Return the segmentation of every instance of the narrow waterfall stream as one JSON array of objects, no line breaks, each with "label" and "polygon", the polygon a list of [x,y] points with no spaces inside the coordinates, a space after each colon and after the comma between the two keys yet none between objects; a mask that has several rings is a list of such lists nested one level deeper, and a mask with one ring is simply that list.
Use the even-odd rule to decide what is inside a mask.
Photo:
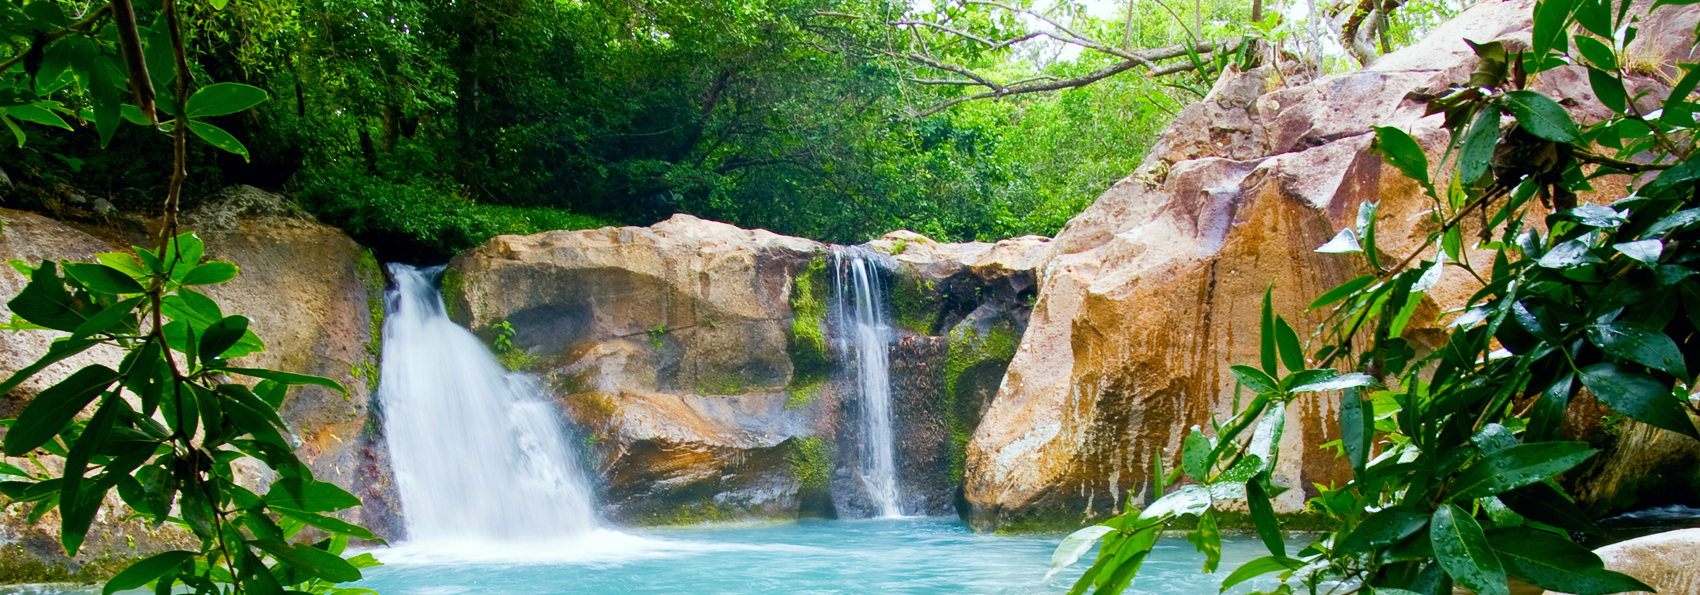
[{"label": "narrow waterfall stream", "polygon": [[396,287],[387,294],[379,398],[410,543],[507,543],[561,540],[585,534],[595,527],[591,492],[570,448],[559,417],[529,376],[508,372],[473,334],[449,320],[434,282],[443,267],[419,269],[400,264],[390,264]]},{"label": "narrow waterfall stream", "polygon": [[835,249],[835,306],[841,326],[850,330],[849,339],[857,357],[857,383],[862,401],[863,435],[861,453],[861,479],[881,518],[902,516],[896,473],[888,352],[891,335],[883,307],[885,297],[875,265],[861,249]]}]

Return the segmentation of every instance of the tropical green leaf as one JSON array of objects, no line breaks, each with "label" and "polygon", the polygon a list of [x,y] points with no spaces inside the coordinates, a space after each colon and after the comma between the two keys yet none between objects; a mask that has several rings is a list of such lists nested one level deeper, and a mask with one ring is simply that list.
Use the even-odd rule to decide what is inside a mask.
[{"label": "tropical green leaf", "polygon": [[1208,457],[1213,447],[1209,439],[1202,434],[1198,426],[1193,426],[1182,444],[1182,469],[1187,476],[1198,481],[1207,481],[1209,470],[1207,466]]},{"label": "tropical green leaf", "polygon": [[1330,290],[1315,300],[1308,306],[1306,310],[1313,310],[1333,304],[1360,290],[1373,284],[1376,279],[1374,275],[1364,275],[1348,281]]},{"label": "tropical green leaf", "polygon": [[1275,337],[1275,325],[1276,317],[1273,312],[1272,299],[1273,283],[1267,287],[1263,297],[1262,310],[1260,354],[1263,371],[1273,378],[1279,376],[1277,356],[1277,343]]},{"label": "tropical green leaf", "polygon": [[1601,363],[1582,368],[1580,376],[1584,386],[1597,397],[1615,410],[1643,423],[1698,438],[1700,435],[1674,395],[1670,386],[1645,375],[1628,371],[1614,363]]},{"label": "tropical green leaf", "polygon": [[361,501],[341,488],[329,483],[298,478],[282,478],[273,483],[265,498],[266,503],[274,506],[309,512],[329,512],[359,506]]},{"label": "tropical green leaf", "polygon": [[1566,471],[1598,452],[1579,442],[1542,442],[1522,444],[1489,453],[1461,471],[1453,483],[1453,500],[1464,500],[1493,495],[1535,483]]},{"label": "tropical green leaf", "polygon": [[103,595],[111,595],[118,592],[139,588],[173,571],[195,557],[193,552],[175,550],[161,553],[131,564],[128,568],[109,579],[102,591]]},{"label": "tropical green leaf", "polygon": [[1243,384],[1257,393],[1266,393],[1276,391],[1278,386],[1273,379],[1262,371],[1248,366],[1236,365],[1230,367],[1230,372]]},{"label": "tropical green leaf", "polygon": [[1195,529],[1187,534],[1187,540],[1192,543],[1198,552],[1205,554],[1206,558],[1203,568],[1203,573],[1214,573],[1219,564],[1222,556],[1221,534],[1213,510],[1207,509],[1199,515],[1199,520]]},{"label": "tropical green leaf", "polygon": [[285,384],[294,385],[317,385],[347,394],[347,389],[334,381],[323,377],[265,369],[243,368],[221,368],[226,372],[271,380]]},{"label": "tropical green leaf", "polygon": [[1482,110],[1465,135],[1458,159],[1459,182],[1465,186],[1472,186],[1486,173],[1500,136],[1501,113],[1499,109],[1491,106]]},{"label": "tropical green leaf", "polygon": [[1240,566],[1223,581],[1219,591],[1225,592],[1234,586],[1256,577],[1273,572],[1292,570],[1302,567],[1304,562],[1290,558],[1274,556],[1269,556],[1255,559]]},{"label": "tropical green leaf", "polygon": [[1506,91],[1503,101],[1506,107],[1517,119],[1524,129],[1536,136],[1556,142],[1567,143],[1580,142],[1579,130],[1565,109],[1555,101],[1537,92],[1525,90]]},{"label": "tropical green leaf", "polygon": [[1509,573],[1544,589],[1576,595],[1603,595],[1633,591],[1654,591],[1651,587],[1627,575],[1607,570],[1599,557],[1592,552],[1562,537],[1546,532],[1522,528],[1496,530],[1487,534],[1488,539],[1503,564]]},{"label": "tropical green leaf", "polygon": [[4,454],[13,457],[22,456],[46,443],[56,435],[82,410],[119,378],[118,372],[99,364],[93,364],[79,370],[60,382],[41,391],[22,412],[7,433],[4,440]]},{"label": "tropical green leaf", "polygon": [[1382,154],[1385,161],[1399,170],[1409,178],[1418,182],[1430,196],[1437,196],[1434,185],[1430,180],[1428,171],[1429,165],[1427,158],[1421,147],[1409,134],[1398,128],[1383,126],[1374,126],[1376,136],[1375,149]]},{"label": "tropical green leaf", "polygon": [[1362,252],[1362,248],[1357,239],[1355,231],[1349,227],[1341,230],[1327,242],[1313,251],[1320,253],[1349,253]]},{"label": "tropical green leaf", "polygon": [[1453,579],[1480,595],[1509,595],[1509,589],[1503,564],[1490,545],[1479,524],[1467,513],[1455,505],[1445,504],[1434,513],[1430,522],[1430,541],[1440,564]]},{"label": "tropical green leaf", "polygon": [[257,539],[249,542],[258,548],[269,553],[293,567],[315,577],[332,582],[351,582],[360,580],[362,576],[361,572],[339,556],[304,544],[290,545],[280,540],[268,539]]},{"label": "tropical green leaf", "polygon": [[1271,501],[1259,478],[1253,478],[1246,482],[1247,502],[1257,533],[1273,556],[1284,558],[1286,554],[1285,543],[1280,533],[1278,521],[1275,517]]},{"label": "tropical green leaf", "polygon": [[1680,378],[1688,378],[1683,356],[1675,341],[1660,330],[1636,322],[1618,321],[1592,325],[1587,328],[1588,340],[1609,354],[1667,372]]},{"label": "tropical green leaf", "polygon": [[1103,535],[1115,531],[1113,527],[1102,525],[1093,525],[1076,531],[1067,536],[1057,547],[1053,553],[1051,560],[1051,568],[1044,577],[1046,581],[1062,569],[1073,564],[1086,552],[1096,545]]},{"label": "tropical green leaf", "polygon": [[180,283],[185,286],[218,284],[226,282],[234,278],[238,273],[239,269],[235,264],[221,261],[212,261],[198,265],[183,277]]},{"label": "tropical green leaf", "polygon": [[1361,399],[1356,388],[1347,388],[1341,397],[1340,420],[1342,446],[1352,467],[1357,473],[1362,474],[1373,444],[1375,415],[1372,407]]},{"label": "tropical green leaf", "polygon": [[229,82],[212,84],[202,88],[190,96],[186,106],[189,118],[202,118],[226,115],[246,110],[267,100],[268,96],[264,90],[253,86]]},{"label": "tropical green leaf", "polygon": [[128,274],[112,267],[101,264],[67,262],[65,266],[66,273],[80,282],[86,287],[92,290],[112,294],[135,294],[145,292],[144,288]]},{"label": "tropical green leaf", "polygon": [[1367,517],[1335,547],[1338,552],[1345,554],[1366,553],[1376,548],[1389,546],[1415,534],[1427,525],[1429,521],[1428,515],[1401,508],[1388,508],[1376,512]]},{"label": "tropical green leaf", "polygon": [[242,156],[245,162],[250,158],[248,151],[242,143],[226,131],[210,124],[192,120],[188,122],[189,130],[206,142],[222,150]]}]

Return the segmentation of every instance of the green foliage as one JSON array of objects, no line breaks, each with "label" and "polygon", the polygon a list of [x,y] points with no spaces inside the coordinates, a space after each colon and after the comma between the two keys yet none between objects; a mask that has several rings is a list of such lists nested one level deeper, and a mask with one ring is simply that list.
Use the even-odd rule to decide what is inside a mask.
[{"label": "green foliage", "polygon": [[550,208],[526,208],[483,204],[457,196],[450,186],[421,177],[408,181],[395,182],[347,169],[321,171],[303,178],[298,189],[298,200],[312,213],[325,222],[341,227],[358,240],[400,257],[439,262],[458,252],[474,247],[497,235],[506,234],[522,235],[560,229],[584,229],[607,226],[606,221]]},{"label": "green foliage", "polygon": [[[281,593],[283,588],[314,593],[329,592],[335,583],[360,579],[360,569],[378,564],[369,554],[343,558],[349,538],[376,540],[370,531],[321,514],[361,505],[359,500],[331,483],[320,482],[294,454],[287,427],[277,413],[291,385],[313,384],[344,392],[341,386],[325,378],[235,366],[231,360],[264,349],[243,316],[225,316],[215,302],[189,288],[193,285],[223,283],[236,274],[234,264],[202,261],[203,245],[193,234],[182,234],[157,251],[136,247],[135,254],[101,253],[93,263],[43,261],[37,268],[14,262],[14,267],[28,274],[29,282],[8,305],[16,315],[12,328],[38,328],[66,332],[41,359],[0,383],[0,392],[8,392],[49,364],[104,343],[126,351],[118,370],[92,363],[37,394],[9,426],[3,447],[7,457],[29,457],[38,469],[6,468],[17,480],[0,483],[0,491],[14,502],[32,503],[31,522],[58,508],[61,542],[68,555],[76,556],[107,494],[115,489],[125,505],[155,525],[172,522],[202,540],[199,551],[169,551],[137,562],[108,581],[104,593],[149,586],[162,593],[180,584],[194,589]],[[238,484],[231,462],[251,456],[280,476],[265,494],[255,494]],[[309,525],[331,536],[313,543],[287,543]],[[55,475],[37,459],[46,454],[64,458],[63,471]],[[251,386],[230,381],[233,376],[258,380]],[[95,412],[84,421],[74,417],[91,407]]]},{"label": "green foliage", "polygon": [[[1541,1],[1534,12],[1533,54],[1510,55],[1497,43],[1474,45],[1480,61],[1470,81],[1430,103],[1452,133],[1451,187],[1438,193],[1419,145],[1400,129],[1377,128],[1377,147],[1391,164],[1426,188],[1433,226],[1425,244],[1395,264],[1378,257],[1374,204],[1365,204],[1356,222],[1317,251],[1361,255],[1371,272],[1324,293],[1310,307],[1329,310],[1308,351],[1264,297],[1260,367],[1232,366],[1234,376],[1257,396],[1209,438],[1197,429],[1183,441],[1181,471],[1200,484],[1169,493],[1147,507],[1076,534],[1088,540],[1103,535],[1100,557],[1072,591],[1119,592],[1141,556],[1112,547],[1151,547],[1140,537],[1181,514],[1202,514],[1224,500],[1243,499],[1272,555],[1243,565],[1223,581],[1223,589],[1260,574],[1279,573],[1282,593],[1332,580],[1390,592],[1449,594],[1453,583],[1481,594],[1508,593],[1508,576],[1559,592],[1600,594],[1649,589],[1637,580],[1606,569],[1596,555],[1571,540],[1571,534],[1600,531],[1552,481],[1596,453],[1585,444],[1556,440],[1568,403],[1583,386],[1626,417],[1669,431],[1677,441],[1700,438],[1692,417],[1700,411],[1687,397],[1697,379],[1688,360],[1700,358],[1700,281],[1691,276],[1700,252],[1691,246],[1700,211],[1693,203],[1700,185],[1688,89],[1664,99],[1664,112],[1625,114],[1579,126],[1555,100],[1521,88],[1527,76],[1583,58],[1591,65],[1594,90],[1610,108],[1629,107],[1609,99],[1627,74],[1610,56],[1635,34],[1625,1],[1614,14],[1610,2]],[[1339,447],[1355,473],[1345,487],[1325,487],[1308,505],[1340,523],[1295,557],[1283,552],[1270,506],[1270,475],[1287,403],[1305,393],[1341,391]],[[1407,335],[1417,305],[1448,271],[1460,271],[1482,284],[1433,350],[1419,354]],[[1633,194],[1610,205],[1577,204],[1577,195],[1602,175],[1647,173]],[[1459,227],[1468,215],[1488,222],[1480,246],[1465,246]],[[1578,37],[1574,56],[1564,35],[1577,22],[1599,38]],[[1551,212],[1540,227],[1528,224],[1537,196]],[[1189,538],[1206,551],[1218,538],[1196,530]],[[1503,131],[1495,124],[1505,115],[1517,124]],[[1601,147],[1619,150],[1615,157],[1593,153]]]}]

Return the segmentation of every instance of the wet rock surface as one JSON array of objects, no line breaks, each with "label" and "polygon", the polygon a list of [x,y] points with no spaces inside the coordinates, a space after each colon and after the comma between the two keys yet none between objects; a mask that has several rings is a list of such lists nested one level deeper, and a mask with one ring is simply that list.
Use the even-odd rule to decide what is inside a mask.
[{"label": "wet rock surface", "polygon": [[[1273,308],[1300,328],[1312,328],[1321,313],[1303,313],[1312,297],[1366,271],[1357,257],[1312,252],[1353,220],[1360,204],[1378,201],[1378,242],[1384,254],[1404,256],[1422,244],[1433,224],[1422,214],[1430,208],[1420,189],[1373,151],[1373,126],[1396,126],[1409,132],[1438,164],[1448,138],[1439,116],[1423,117],[1423,97],[1467,79],[1477,60],[1463,39],[1526,45],[1533,1],[1478,3],[1413,45],[1382,58],[1370,69],[1305,82],[1286,78],[1273,67],[1226,71],[1207,98],[1181,112],[1136,173],[1118,183],[1063,229],[1043,257],[1040,294],[1021,344],[996,397],[968,448],[965,494],[973,526],[982,530],[1067,529],[1117,512],[1132,492],[1135,504],[1151,501],[1149,470],[1154,455],[1175,465],[1186,428],[1231,416],[1235,382],[1227,367],[1258,359],[1261,293],[1273,282]],[[1301,514],[1315,484],[1339,484],[1348,478],[1348,466],[1317,446],[1335,439],[1338,393],[1297,399],[1290,407],[1275,484],[1292,488],[1275,500],[1276,511]],[[1407,339],[1423,350],[1441,336],[1434,328],[1442,311],[1460,304],[1480,286],[1466,275],[1446,275],[1419,308]],[[1693,40],[1694,7],[1665,7],[1650,18],[1666,36],[1637,38],[1635,51],[1668,58],[1685,55]],[[1537,91],[1572,95],[1571,110],[1581,120],[1599,109],[1596,101],[1572,93],[1574,84],[1558,74],[1542,77]],[[1602,204],[1623,196],[1623,179],[1596,182],[1601,191],[1582,199]],[[1668,60],[1656,66],[1668,75],[1676,66]]]},{"label": "wet rock surface", "polygon": [[[294,387],[280,414],[302,443],[297,452],[320,479],[334,482],[362,497],[366,505],[343,513],[346,519],[367,525],[383,538],[399,538],[401,527],[379,429],[369,408],[376,378],[383,281],[371,256],[341,232],[308,219],[283,197],[240,186],[206,202],[202,211],[184,213],[182,230],[196,230],[206,243],[208,257],[237,263],[243,273],[227,284],[202,288],[228,313],[249,316],[252,328],[267,344],[266,352],[247,358],[242,364],[327,376],[349,388],[348,396],[317,387]],[[194,549],[199,541],[169,525],[156,529],[142,522],[121,520],[127,512],[113,493],[98,517],[81,554],[68,560],[59,544],[56,510],[34,526],[27,525],[28,504],[6,507],[0,530],[0,582],[35,582],[45,580],[91,580],[112,574],[133,559],[172,548]],[[145,242],[149,236],[128,231],[69,225],[32,213],[0,209],[0,260],[21,259],[34,266],[44,259],[88,260],[98,252],[127,251],[132,242]],[[115,348],[98,348],[51,367],[0,400],[0,417],[15,417],[39,390],[92,362],[116,367],[123,354]],[[0,344],[0,375],[6,375],[34,361],[60,333],[48,331],[5,332]],[[8,269],[0,273],[0,302],[8,301],[25,286],[23,277]],[[237,465],[246,471],[242,483],[260,488],[271,479],[260,465]],[[56,472],[59,462],[51,457],[43,461]],[[28,460],[8,459],[11,464],[28,466]],[[0,319],[12,317],[0,303]]]},{"label": "wet rock surface", "polygon": [[[875,509],[860,478],[860,403],[852,376],[854,354],[845,348],[834,308],[834,246],[679,215],[648,228],[617,228],[499,237],[454,259],[444,277],[444,297],[452,315],[489,341],[511,368],[534,372],[562,404],[591,465],[609,521],[627,524],[667,524],[719,520],[871,515]],[[947,514],[955,510],[965,436],[948,395],[952,329],[971,319],[1005,337],[1012,353],[1034,285],[1030,256],[1045,240],[1030,238],[994,244],[942,244],[908,232],[897,232],[864,247],[890,292],[892,385],[902,506],[910,514]],[[961,354],[964,392],[984,400],[1009,354]],[[981,406],[977,400],[966,417],[976,424]]]}]

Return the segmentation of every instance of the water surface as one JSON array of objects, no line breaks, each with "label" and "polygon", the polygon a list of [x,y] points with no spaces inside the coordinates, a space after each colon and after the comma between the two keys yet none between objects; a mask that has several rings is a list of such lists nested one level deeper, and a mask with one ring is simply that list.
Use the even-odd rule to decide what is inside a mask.
[{"label": "water surface", "polygon": [[[1081,575],[1093,554],[1045,583],[1050,557],[1062,537],[977,535],[954,519],[901,518],[854,521],[817,521],[778,525],[677,528],[616,532],[600,530],[568,542],[503,547],[470,545],[459,549],[420,549],[405,545],[376,552],[388,564],[365,571],[368,578],[356,584],[389,595],[456,595],[462,593],[498,595],[679,594],[707,595],[776,594],[814,595],[1061,594]],[[1201,574],[1203,558],[1177,531],[1160,541],[1129,593],[1215,595],[1221,579],[1240,563],[1269,554],[1256,538],[1226,537],[1222,569],[1211,575]],[[1290,540],[1290,552],[1303,546],[1298,540]]]}]

